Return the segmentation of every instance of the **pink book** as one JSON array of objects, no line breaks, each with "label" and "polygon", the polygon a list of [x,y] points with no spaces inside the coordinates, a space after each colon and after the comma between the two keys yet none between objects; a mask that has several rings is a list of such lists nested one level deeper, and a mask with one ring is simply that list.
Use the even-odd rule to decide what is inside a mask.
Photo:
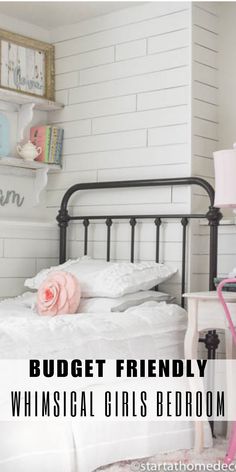
[{"label": "pink book", "polygon": [[30,140],[35,146],[40,147],[42,148],[42,152],[35,160],[43,162],[48,162],[50,149],[50,148],[51,126],[39,126],[35,127],[30,128]]}]

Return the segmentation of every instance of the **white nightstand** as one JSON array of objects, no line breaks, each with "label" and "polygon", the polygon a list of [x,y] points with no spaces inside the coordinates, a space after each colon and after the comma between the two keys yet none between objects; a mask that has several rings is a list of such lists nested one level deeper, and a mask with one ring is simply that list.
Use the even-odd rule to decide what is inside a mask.
[{"label": "white nightstand", "polygon": [[[204,330],[225,330],[226,358],[230,359],[235,358],[235,350],[231,334],[223,308],[218,298],[216,291],[207,292],[187,293],[183,295],[187,300],[188,324],[185,339],[185,357],[189,359],[193,359],[197,358],[199,333]],[[204,422],[195,422],[195,449],[199,452],[202,450],[204,442],[203,431]],[[226,301],[229,305],[230,312],[234,323],[236,326],[236,292],[224,292],[224,296]]]}]

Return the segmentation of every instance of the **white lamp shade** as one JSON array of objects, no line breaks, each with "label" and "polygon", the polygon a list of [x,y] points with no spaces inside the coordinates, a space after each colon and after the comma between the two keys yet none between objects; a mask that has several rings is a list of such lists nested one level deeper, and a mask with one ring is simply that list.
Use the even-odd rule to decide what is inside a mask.
[{"label": "white lamp shade", "polygon": [[236,149],[229,150],[225,150],[219,151],[213,153],[214,158],[215,174],[215,207],[227,207],[236,208]]}]

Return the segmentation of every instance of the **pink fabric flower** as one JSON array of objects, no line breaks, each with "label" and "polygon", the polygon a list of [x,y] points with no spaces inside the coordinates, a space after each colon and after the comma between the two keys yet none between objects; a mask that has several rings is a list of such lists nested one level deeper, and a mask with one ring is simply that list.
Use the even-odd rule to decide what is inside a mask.
[{"label": "pink fabric flower", "polygon": [[81,292],[79,283],[77,279],[73,274],[63,271],[57,271],[51,273],[38,289],[37,300],[37,310],[40,315],[49,315],[53,316],[63,314],[72,314],[76,312],[80,302]]}]

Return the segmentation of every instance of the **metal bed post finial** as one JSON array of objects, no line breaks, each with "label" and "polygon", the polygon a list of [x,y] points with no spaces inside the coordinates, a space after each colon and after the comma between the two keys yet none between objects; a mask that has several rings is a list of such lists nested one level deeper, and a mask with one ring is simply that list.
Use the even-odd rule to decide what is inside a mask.
[{"label": "metal bed post finial", "polygon": [[223,215],[220,211],[220,209],[211,205],[206,215],[210,228],[210,238],[209,259],[210,257],[209,266],[209,290],[215,290],[214,279],[217,275],[217,264],[218,242],[218,227]]},{"label": "metal bed post finial", "polygon": [[60,229],[60,234],[59,255],[59,262],[60,264],[66,261],[66,236],[68,224],[70,220],[70,219],[67,208],[63,208],[61,205],[61,207],[56,218]]}]

